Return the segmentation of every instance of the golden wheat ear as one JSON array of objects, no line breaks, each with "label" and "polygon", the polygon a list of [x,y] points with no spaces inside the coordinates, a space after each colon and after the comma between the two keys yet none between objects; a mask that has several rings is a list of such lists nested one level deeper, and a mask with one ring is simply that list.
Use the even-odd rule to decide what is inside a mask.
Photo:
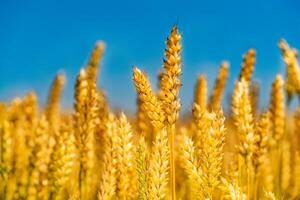
[{"label": "golden wheat ear", "polygon": [[144,110],[145,108],[146,113],[150,120],[154,128],[158,129],[158,130],[162,129],[165,125],[164,126],[165,117],[162,108],[161,102],[157,99],[156,95],[152,91],[150,82],[147,77],[141,70],[134,66],[133,71],[133,78],[138,95],[138,97],[143,104]]},{"label": "golden wheat ear", "polygon": [[176,186],[175,163],[175,149],[174,145],[175,141],[175,123],[179,117],[179,113],[181,106],[179,95],[179,91],[182,84],[180,78],[182,73],[181,64],[181,53],[182,49],[181,42],[181,36],[178,30],[178,26],[174,26],[167,40],[162,76],[160,82],[160,86],[158,96],[163,105],[162,108],[165,115],[165,121],[169,138],[170,154],[170,166],[171,188],[171,196],[172,200],[176,200]]},{"label": "golden wheat ear", "polygon": [[117,184],[117,166],[116,159],[117,161],[116,142],[116,136],[118,132],[117,127],[117,120],[114,114],[110,113],[106,124],[106,133],[103,137],[103,154],[101,170],[99,186],[98,195],[98,200],[114,199],[112,198],[114,198],[116,194]]},{"label": "golden wheat ear", "polygon": [[239,81],[241,81],[243,78],[245,82],[250,83],[253,75],[254,67],[254,66],[256,62],[256,53],[255,49],[250,48],[244,55],[243,58],[242,66],[239,77]]},{"label": "golden wheat ear", "polygon": [[65,79],[66,79],[64,74],[58,74],[53,81],[51,88],[48,95],[48,100],[45,113],[46,113],[47,120],[49,121],[50,127],[53,127],[53,130],[56,131],[58,130],[59,124],[59,113],[60,101],[64,84],[65,84]]},{"label": "golden wheat ear", "polygon": [[197,82],[195,86],[194,93],[194,102],[198,105],[204,110],[206,109],[207,103],[207,81],[205,75],[201,74],[197,77]]},{"label": "golden wheat ear", "polygon": [[129,188],[134,186],[130,186],[132,176],[131,178],[130,174],[134,169],[134,157],[135,153],[134,152],[135,150],[133,144],[133,136],[132,132],[131,127],[124,113],[121,113],[121,114],[118,121],[117,128],[118,133],[116,136],[116,149],[117,161],[116,159],[117,165],[117,190],[116,194],[119,199],[125,199],[130,196],[135,194],[130,194],[126,193],[131,189]]},{"label": "golden wheat ear", "polygon": [[195,194],[194,196],[198,198],[199,199],[203,198],[203,189],[202,185],[203,185],[202,177],[201,177],[203,173],[200,167],[200,162],[196,155],[195,146],[193,140],[186,135],[183,136],[183,141],[181,145],[181,156],[182,162],[181,164],[185,171],[188,176],[188,177],[191,182],[190,186],[191,184],[192,189]]},{"label": "golden wheat ear", "polygon": [[283,79],[281,75],[277,75],[272,85],[271,98],[270,106],[271,118],[273,133],[273,137],[277,145],[280,142],[284,135],[284,127],[285,115],[284,96],[283,89],[284,83]]},{"label": "golden wheat ear", "polygon": [[229,63],[225,61],[221,64],[219,71],[212,93],[210,97],[210,99],[208,107],[209,110],[217,110],[221,108],[221,106],[223,95],[228,77]]},{"label": "golden wheat ear", "polygon": [[102,41],[98,41],[95,46],[91,54],[87,65],[86,68],[88,79],[90,79],[91,82],[96,82],[97,80],[97,79],[99,68],[100,63],[105,49],[105,43]]},{"label": "golden wheat ear", "polygon": [[298,60],[298,51],[295,49],[291,48],[287,42],[283,39],[281,39],[278,44],[278,45],[281,50],[282,57],[284,62],[286,65],[286,76],[285,91],[287,95],[287,103],[289,107],[289,105],[293,97],[293,96],[298,95],[299,97],[300,91],[300,70]]},{"label": "golden wheat ear", "polygon": [[167,189],[169,178],[169,166],[170,168],[169,158],[170,152],[168,142],[168,137],[167,132],[165,128],[162,129],[158,131],[157,132],[154,141],[153,146],[150,153],[149,165],[148,170],[147,182],[148,190],[147,188],[148,199],[154,200],[155,199],[163,199],[166,197],[167,193]]},{"label": "golden wheat ear", "polygon": [[91,82],[86,71],[87,70],[82,69],[79,74],[76,81],[75,92],[75,100],[74,107],[75,111],[74,116],[74,132],[76,146],[78,150],[79,154],[79,175],[78,182],[79,194],[80,198],[88,198],[91,194],[91,190],[96,189],[93,187],[88,187],[91,182],[93,181],[91,176],[95,163],[95,154],[94,139],[95,129],[97,125],[98,119],[98,94],[96,90],[96,85],[95,81]]},{"label": "golden wheat ear", "polygon": [[232,115],[234,123],[239,139],[240,142],[239,147],[239,151],[241,155],[246,159],[244,160],[251,160],[251,158],[255,148],[254,147],[255,140],[254,135],[253,118],[251,108],[249,97],[249,93],[248,84],[243,78],[241,81],[236,82],[235,88],[232,97]]},{"label": "golden wheat ear", "polygon": [[181,42],[181,35],[179,34],[177,26],[174,26],[167,40],[167,46],[165,52],[165,56],[162,74],[161,73],[160,86],[158,96],[161,101],[163,105],[163,109],[166,117],[166,124],[173,125],[178,118],[180,107],[181,106],[180,101],[178,98],[179,92],[181,85],[181,80],[179,79],[182,72],[181,65],[181,49],[182,51]]}]

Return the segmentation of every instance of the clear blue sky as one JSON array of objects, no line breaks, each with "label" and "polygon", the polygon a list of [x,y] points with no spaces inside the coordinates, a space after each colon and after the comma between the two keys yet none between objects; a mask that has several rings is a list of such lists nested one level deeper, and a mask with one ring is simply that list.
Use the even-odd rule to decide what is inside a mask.
[{"label": "clear blue sky", "polygon": [[228,88],[232,88],[238,73],[243,54],[248,48],[253,47],[257,49],[257,64],[255,72],[255,79],[259,79],[263,84],[263,102],[267,102],[271,82],[275,74],[284,72],[284,66],[280,58],[280,52],[277,47],[278,38],[284,37],[292,46],[300,48],[300,2],[296,0],[259,0],[243,1],[239,0],[201,1],[161,1],[157,0],[147,1],[140,0],[124,1],[104,1],[28,0],[24,1],[8,0],[0,0],[0,100],[8,100],[16,96],[21,96],[31,89],[37,90],[42,105],[51,81],[58,71],[63,70],[66,74],[68,80],[63,99],[64,105],[71,107],[73,102],[73,87],[75,78],[80,69],[87,61],[89,54],[97,40],[105,40],[107,47],[102,65],[99,83],[106,91],[112,106],[134,111],[135,93],[131,77],[133,63],[137,65],[148,73],[152,81],[156,82],[156,75],[162,64],[163,51],[165,47],[165,40],[173,24],[179,21],[179,28],[183,38],[183,85],[181,93],[184,110],[190,106],[193,94],[193,89],[197,74],[207,73],[210,88],[217,73],[219,63],[223,60],[228,60],[231,64],[230,80]]}]

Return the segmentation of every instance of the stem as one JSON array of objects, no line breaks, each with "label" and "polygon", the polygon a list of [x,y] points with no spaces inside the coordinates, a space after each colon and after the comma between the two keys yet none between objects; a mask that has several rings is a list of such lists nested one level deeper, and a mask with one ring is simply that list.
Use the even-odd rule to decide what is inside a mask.
[{"label": "stem", "polygon": [[80,159],[79,172],[78,181],[78,185],[79,189],[78,190],[79,194],[77,195],[79,195],[79,199],[82,199],[82,186],[83,172],[83,166],[81,165],[83,165],[81,160]]},{"label": "stem", "polygon": [[169,137],[170,156],[170,167],[171,185],[171,194],[172,200],[176,200],[176,187],[175,170],[175,149],[174,145],[175,141],[175,125],[173,124],[174,125],[169,125],[167,128],[168,133]]},{"label": "stem", "polygon": [[247,168],[246,172],[247,170],[247,198],[250,199],[251,199],[251,193],[250,189],[251,185],[250,180],[250,168],[249,170],[250,164],[248,164]]},{"label": "stem", "polygon": [[259,181],[258,180],[258,175],[257,177],[255,173],[254,189],[253,195],[254,195],[253,199],[256,200],[257,200],[258,194],[258,185]]},{"label": "stem", "polygon": [[277,168],[278,185],[278,197],[281,197],[282,195],[282,184],[281,186],[282,180],[282,143],[280,140],[277,152],[278,163],[276,164],[278,165]]}]

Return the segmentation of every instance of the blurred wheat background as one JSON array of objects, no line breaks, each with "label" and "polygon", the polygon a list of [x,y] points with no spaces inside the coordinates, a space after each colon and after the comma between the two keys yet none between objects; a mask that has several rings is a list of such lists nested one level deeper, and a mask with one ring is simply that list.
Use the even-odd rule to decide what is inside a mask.
[{"label": "blurred wheat background", "polygon": [[[95,4],[101,6],[103,14],[97,14],[95,5],[40,2],[26,3],[2,2],[0,22],[4,28],[1,33],[0,82],[0,199],[102,199],[244,199],[300,199],[300,109],[299,105],[300,85],[300,72],[297,48],[300,30],[297,26],[297,2],[274,1],[270,8],[268,3],[256,2],[242,4],[234,2],[216,4],[204,3],[179,5],[162,3],[160,10],[170,6],[168,12],[172,17],[160,18],[164,13],[158,13],[151,21],[154,3],[122,3],[114,6],[109,3]],[[86,62],[83,50],[73,50],[84,45],[87,50],[92,49]],[[83,29],[99,21],[100,29]],[[73,25],[82,28],[77,34],[71,33]],[[177,17],[176,25],[164,22],[173,20]],[[234,12],[225,17],[226,8]],[[66,67],[59,68],[51,67],[64,64],[68,63]],[[124,13],[131,7],[134,11],[129,14]],[[75,11],[86,11],[90,11],[74,15]],[[112,30],[109,23],[117,25]],[[283,37],[291,41],[291,47]],[[94,48],[86,45],[94,42]],[[119,15],[109,19],[115,12]],[[118,20],[123,15],[121,25]],[[46,35],[50,41],[42,39]],[[199,30],[205,32],[198,36]],[[157,23],[157,29],[151,25]],[[198,10],[193,6],[201,6]],[[103,34],[96,34],[100,30]]]}]

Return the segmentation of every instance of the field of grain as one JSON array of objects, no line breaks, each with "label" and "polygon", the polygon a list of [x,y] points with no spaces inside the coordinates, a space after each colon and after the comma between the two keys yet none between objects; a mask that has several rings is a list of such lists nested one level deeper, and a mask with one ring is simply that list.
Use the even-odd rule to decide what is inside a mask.
[{"label": "field of grain", "polygon": [[190,117],[179,117],[181,105],[179,97],[182,70],[181,65],[181,37],[177,26],[173,26],[167,41],[162,68],[158,76],[158,90],[154,90],[145,72],[136,66],[133,67],[132,83],[125,84],[134,84],[137,94],[137,111],[135,116],[113,110],[106,98],[104,89],[96,84],[99,67],[105,47],[103,42],[97,43],[86,66],[80,70],[76,80],[73,112],[60,107],[60,98],[63,91],[65,79],[64,74],[57,74],[49,91],[46,107],[39,107],[37,96],[33,91],[22,97],[18,97],[9,102],[0,102],[0,199],[7,200],[16,199],[58,200],[62,199],[83,200],[137,199],[141,200],[168,199],[230,199],[235,200],[280,199],[300,199],[300,108],[291,109],[290,101],[300,95],[300,69],[298,63],[298,53],[283,40],[279,40],[279,49],[286,67],[285,79],[280,73],[274,79],[270,93],[270,104],[264,109],[258,109],[260,84],[251,80],[256,60],[256,53],[254,49],[250,49],[244,54],[239,77],[236,77],[235,87],[231,89],[231,104],[226,106],[232,110],[228,113],[223,113],[222,102],[230,68],[228,62],[222,62],[212,91],[208,91],[206,77],[203,73],[199,75],[194,90],[194,103],[190,110]]}]

